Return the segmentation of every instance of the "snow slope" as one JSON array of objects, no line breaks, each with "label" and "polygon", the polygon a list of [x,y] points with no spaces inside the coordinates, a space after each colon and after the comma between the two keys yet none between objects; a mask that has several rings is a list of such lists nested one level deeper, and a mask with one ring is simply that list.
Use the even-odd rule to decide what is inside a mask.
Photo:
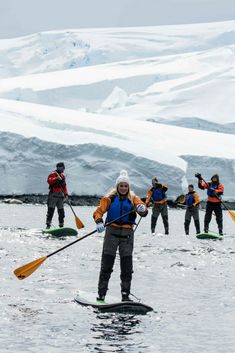
[{"label": "snow slope", "polygon": [[[200,171],[207,178],[218,171],[226,182],[226,197],[235,197],[235,191],[232,184],[235,175],[235,164],[234,160],[235,144],[233,125],[235,72],[235,21],[221,23],[156,27],[86,30],[73,30],[41,33],[25,37],[0,41],[0,133],[1,139],[0,156],[0,169],[5,178],[0,187],[0,193],[47,192],[45,180],[49,172],[59,160],[65,161],[70,193],[102,195],[111,188],[121,168],[129,170],[134,188],[143,197],[148,189],[152,175],[169,184],[169,195],[173,197],[184,190],[188,182],[195,182],[194,173]],[[198,128],[198,121],[203,121],[203,131]],[[12,168],[18,176],[16,180]]]}]

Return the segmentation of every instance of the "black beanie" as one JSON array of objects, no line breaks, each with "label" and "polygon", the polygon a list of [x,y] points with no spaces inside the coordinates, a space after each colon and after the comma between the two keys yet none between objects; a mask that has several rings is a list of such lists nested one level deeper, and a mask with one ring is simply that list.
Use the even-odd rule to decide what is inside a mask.
[{"label": "black beanie", "polygon": [[194,189],[194,185],[193,184],[189,184],[188,187],[190,187]]},{"label": "black beanie", "polygon": [[63,162],[60,162],[56,164],[56,168],[60,167],[58,168],[64,168],[65,170],[65,166]]},{"label": "black beanie", "polygon": [[219,184],[219,176],[220,175],[216,174],[211,177],[211,181],[214,179],[212,178],[216,178]]}]

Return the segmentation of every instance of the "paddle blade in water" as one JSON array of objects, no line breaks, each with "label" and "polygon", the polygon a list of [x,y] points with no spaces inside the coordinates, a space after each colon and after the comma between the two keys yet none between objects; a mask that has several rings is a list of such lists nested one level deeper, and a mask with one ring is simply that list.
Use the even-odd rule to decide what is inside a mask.
[{"label": "paddle blade in water", "polygon": [[14,273],[19,280],[22,280],[31,275],[47,258],[47,256],[44,256],[27,264],[20,267],[15,270]]},{"label": "paddle blade in water", "polygon": [[76,225],[78,229],[84,228],[84,225],[80,219],[76,216],[75,219]]},{"label": "paddle blade in water", "polygon": [[235,211],[228,210],[230,216],[235,223]]}]

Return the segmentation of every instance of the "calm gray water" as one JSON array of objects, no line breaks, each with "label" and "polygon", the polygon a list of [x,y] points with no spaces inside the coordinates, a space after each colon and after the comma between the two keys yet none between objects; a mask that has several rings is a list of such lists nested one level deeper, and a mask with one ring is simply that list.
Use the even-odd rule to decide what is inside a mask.
[{"label": "calm gray water", "polygon": [[[22,281],[17,280],[12,270],[55,250],[77,238],[57,239],[48,238],[39,233],[39,229],[44,227],[46,206],[18,205],[10,205],[0,204],[0,273],[1,279],[0,304],[1,308],[0,352],[68,353],[93,352],[210,353],[235,352],[235,281],[234,277],[235,259],[234,239],[235,235],[235,225],[227,213],[224,213],[224,230],[226,234],[223,241],[199,241],[194,236],[194,228],[191,224],[191,236],[185,236],[183,230],[184,211],[170,210],[169,214],[171,231],[169,237],[160,233],[163,231],[161,219],[159,222],[158,235],[152,237],[149,230],[150,215],[141,221],[135,236],[134,269],[132,292],[156,310],[144,316],[136,316],[116,314],[99,314],[88,308],[81,307],[73,301],[78,290],[96,293],[102,247],[102,235],[93,235],[48,259],[29,277]],[[74,207],[75,211],[87,227],[79,232],[81,236],[93,230],[94,226],[92,218],[94,207]],[[119,259],[117,258],[110,284],[110,295],[120,298],[119,275]],[[74,219],[70,209],[66,208],[66,225],[74,227]],[[210,230],[216,230],[214,220]],[[205,217],[202,211],[201,220]],[[54,218],[55,226],[58,221]]]}]

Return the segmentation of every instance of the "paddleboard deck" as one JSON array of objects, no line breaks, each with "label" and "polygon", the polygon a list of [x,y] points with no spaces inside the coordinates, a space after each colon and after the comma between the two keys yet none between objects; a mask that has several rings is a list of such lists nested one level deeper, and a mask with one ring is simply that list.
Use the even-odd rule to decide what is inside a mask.
[{"label": "paddleboard deck", "polygon": [[105,301],[104,302],[95,300],[93,301],[85,298],[78,294],[75,299],[76,302],[81,305],[94,308],[100,311],[101,312],[107,312],[124,313],[137,314],[141,314],[143,315],[153,310],[153,308],[145,304],[138,302],[131,301],[121,302],[117,302],[109,303]]},{"label": "paddleboard deck", "polygon": [[223,236],[217,233],[210,231],[208,233],[202,232],[200,234],[196,234],[196,237],[199,239],[207,239],[218,240],[222,240],[223,238]]},{"label": "paddleboard deck", "polygon": [[49,234],[50,235],[59,237],[64,236],[74,236],[78,234],[77,230],[76,230],[72,228],[67,227],[64,227],[60,228],[55,228],[47,229],[43,230],[44,235],[45,234]]}]

